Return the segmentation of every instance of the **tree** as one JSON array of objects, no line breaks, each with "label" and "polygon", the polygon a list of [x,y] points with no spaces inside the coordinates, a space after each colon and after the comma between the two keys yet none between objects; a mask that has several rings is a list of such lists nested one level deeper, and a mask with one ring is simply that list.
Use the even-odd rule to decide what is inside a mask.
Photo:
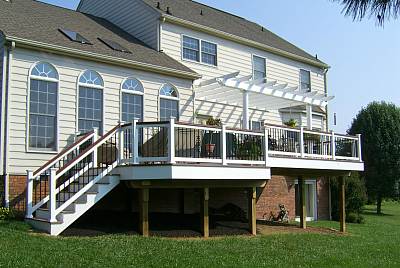
[{"label": "tree", "polygon": [[368,15],[371,17],[376,17],[378,24],[382,25],[387,20],[391,18],[395,18],[396,19],[399,14],[400,16],[400,0],[333,0],[334,2],[338,2],[344,6],[343,11],[347,16],[352,16],[354,20],[358,19],[361,20]]},{"label": "tree", "polygon": [[362,135],[362,147],[363,149],[362,156],[365,163],[365,170],[363,174],[366,183],[368,198],[376,201],[377,209],[377,213],[381,214],[381,206],[383,198],[390,198],[394,197],[396,185],[400,177],[400,109],[393,104],[382,102],[373,102],[361,110],[353,121],[351,127],[348,132],[352,134],[358,133]]}]

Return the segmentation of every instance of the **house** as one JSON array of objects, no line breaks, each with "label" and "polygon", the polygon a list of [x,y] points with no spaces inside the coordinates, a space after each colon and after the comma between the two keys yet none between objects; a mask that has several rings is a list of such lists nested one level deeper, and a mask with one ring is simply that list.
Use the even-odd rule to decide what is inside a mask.
[{"label": "house", "polygon": [[[326,80],[328,65],[259,25],[239,17],[190,0],[81,0],[77,12],[31,0],[0,0],[1,107],[0,172],[4,186],[4,204],[25,212],[27,221],[36,228],[57,236],[90,209],[134,210],[139,212],[140,232],[149,235],[149,214],[163,212],[201,215],[201,227],[204,237],[209,235],[209,210],[232,204],[242,209],[248,219],[250,232],[256,235],[256,221],[277,212],[279,204],[286,205],[291,219],[298,218],[304,228],[307,220],[330,219],[329,177],[339,175],[343,186],[345,175],[352,171],[361,171],[364,167],[361,155],[360,136],[341,135],[328,130],[327,106],[333,97],[329,95]],[[222,124],[210,125],[210,118],[221,120]],[[341,205],[342,220],[345,212]],[[292,127],[285,126],[290,120]]]}]

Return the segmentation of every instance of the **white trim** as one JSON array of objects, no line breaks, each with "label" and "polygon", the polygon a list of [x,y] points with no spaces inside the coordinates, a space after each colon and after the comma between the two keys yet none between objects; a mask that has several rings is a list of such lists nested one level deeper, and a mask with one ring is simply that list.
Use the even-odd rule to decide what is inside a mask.
[{"label": "white trim", "polygon": [[258,57],[259,58],[264,59],[265,63],[265,71],[264,69],[265,74],[264,79],[267,79],[267,57],[259,55],[260,54],[252,53],[251,56],[252,66],[252,70],[253,80],[254,78],[254,74],[255,68],[254,61],[254,57]]},{"label": "white trim", "polygon": [[[181,34],[181,60],[193,63],[204,65],[210,67],[217,68],[218,66],[218,43],[213,42],[203,39],[189,35],[185,34]],[[199,41],[199,61],[197,61],[189,59],[184,58],[183,52],[184,48],[183,43],[183,38],[185,37],[189,37],[187,38],[195,39]],[[216,59],[216,63],[215,65],[203,62],[202,59],[202,41],[212,44],[216,46],[216,56],[215,54]],[[210,54],[208,53],[207,53],[205,54]]]},{"label": "white trim", "polygon": [[312,92],[312,81],[311,76],[312,70],[308,68],[298,68],[299,72],[298,71],[299,77],[299,85],[298,83],[299,87],[298,88],[300,92],[303,92],[303,88],[302,90],[301,85],[302,82],[301,79],[301,71],[305,71],[309,73],[310,81],[310,86],[309,91],[304,91],[304,92],[309,93],[307,92]]},{"label": "white trim", "polygon": [[[120,122],[122,122],[123,107],[122,103],[123,99],[123,95],[124,93],[134,95],[142,96],[142,109],[141,114],[142,112],[142,116],[139,120],[143,121],[144,119],[144,105],[145,97],[144,99],[145,93],[145,89],[143,84],[142,81],[134,76],[129,76],[122,80],[121,84],[120,85],[120,91],[119,98],[120,98],[119,102],[120,118]],[[126,81],[131,80],[135,80],[139,82],[143,89],[143,92],[137,91],[127,90],[123,89],[123,86]]]},{"label": "white trim", "polygon": [[[311,217],[310,218],[307,214],[306,221],[317,221],[318,219],[318,203],[317,184],[317,180],[315,179],[306,179],[305,182],[306,185],[313,185],[313,190],[312,188],[313,194],[313,214],[315,214]],[[295,216],[295,220],[298,221],[300,221],[300,216],[299,218],[296,214]],[[295,180],[295,185],[298,185],[298,179]]]},{"label": "white trim", "polygon": [[[57,154],[59,151],[59,125],[60,103],[60,84],[61,76],[60,72],[57,67],[53,64],[49,62],[45,61],[37,61],[31,65],[27,78],[28,78],[27,84],[28,86],[27,90],[27,94],[26,101],[27,99],[26,108],[26,128],[25,151],[28,153],[34,153],[53,154]],[[55,149],[50,149],[42,148],[44,149],[36,148],[31,148],[29,143],[30,133],[30,104],[31,82],[32,79],[37,80],[50,82],[57,83],[57,89],[56,114],[55,139]],[[49,65],[54,68],[57,73],[58,79],[47,78],[35,75],[31,75],[34,67],[40,63],[44,63]]]},{"label": "white trim", "polygon": [[[180,115],[180,93],[176,86],[173,84],[168,82],[162,84],[158,91],[158,119],[161,120],[161,99],[167,99],[177,101],[178,107],[177,116],[176,121],[179,121]],[[169,85],[174,88],[177,93],[178,97],[173,97],[169,96],[161,95],[161,90],[165,85]]]}]

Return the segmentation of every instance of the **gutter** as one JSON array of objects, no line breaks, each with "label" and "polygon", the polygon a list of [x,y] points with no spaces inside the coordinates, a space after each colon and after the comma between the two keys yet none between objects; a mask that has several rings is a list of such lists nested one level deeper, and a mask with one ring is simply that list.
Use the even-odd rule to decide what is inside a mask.
[{"label": "gutter", "polygon": [[[3,174],[5,181],[5,207],[9,207],[10,200],[9,199],[9,185],[8,162],[8,158],[9,146],[7,146],[9,143],[9,121],[8,116],[9,98],[10,84],[12,68],[13,54],[13,50],[15,47],[15,42],[12,42],[8,48],[4,45],[5,51],[4,60],[6,60],[6,64],[2,65],[7,67],[3,71],[3,78],[6,81],[3,81],[3,92],[4,90],[3,96],[4,102],[3,100],[4,108],[3,107],[4,115],[4,139],[3,159]],[[6,75],[4,75],[4,72],[6,72]]]},{"label": "gutter", "polygon": [[201,78],[201,75],[191,72],[174,69],[136,61],[123,59],[116,57],[103,55],[98,53],[88,52],[77,49],[68,48],[61,46],[44,43],[21,38],[12,36],[7,36],[5,41],[11,42],[15,42],[18,47],[25,48],[35,48],[47,52],[52,51],[59,54],[70,56],[72,55],[83,59],[121,66],[143,70],[166,75],[170,75],[176,77],[187,79],[195,80]]},{"label": "gutter", "polygon": [[298,61],[312,65],[320,68],[327,69],[331,67],[325,63],[310,59],[279,49],[270,46],[235,35],[209,27],[182,19],[166,14],[162,14],[160,18],[162,20],[172,23],[208,33],[227,39],[240,43],[264,50],[272,53],[278,55]]}]

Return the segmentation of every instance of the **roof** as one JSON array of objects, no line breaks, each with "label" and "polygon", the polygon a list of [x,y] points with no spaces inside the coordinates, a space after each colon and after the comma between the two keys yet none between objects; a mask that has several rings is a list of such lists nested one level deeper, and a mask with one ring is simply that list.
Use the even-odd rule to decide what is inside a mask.
[{"label": "roof", "polygon": [[[39,2],[31,0],[13,0],[10,2],[0,1],[0,30],[8,40],[13,39],[17,40],[21,39],[48,44],[56,47],[60,47],[95,55],[105,56],[108,58],[123,60],[134,63],[139,67],[142,65],[155,70],[159,68],[179,74],[188,76],[199,77],[199,75],[187,67],[163,53],[150,48],[140,41],[108,21],[104,19],[85,14],[75,11]],[[60,28],[75,31],[82,35],[90,41],[92,45],[78,43],[72,41],[59,31]],[[110,48],[97,38],[107,39],[118,43],[133,53],[127,53],[116,51]]]},{"label": "roof", "polygon": [[[243,18],[214,8],[191,0],[142,0],[162,15],[169,15],[184,20],[221,31],[265,45],[315,62],[321,65],[327,65],[310,54],[287,41],[258,24],[247,20]],[[157,8],[158,2],[160,3],[160,9]],[[167,13],[167,7],[169,7],[169,13]]]}]

